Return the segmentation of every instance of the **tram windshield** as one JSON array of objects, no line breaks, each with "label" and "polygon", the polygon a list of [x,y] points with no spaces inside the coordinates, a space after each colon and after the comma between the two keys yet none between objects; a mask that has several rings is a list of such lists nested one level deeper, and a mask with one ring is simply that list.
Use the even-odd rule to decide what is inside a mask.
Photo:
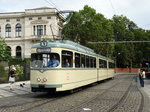
[{"label": "tram windshield", "polygon": [[57,67],[59,65],[60,61],[60,56],[56,53],[35,53],[31,55],[31,67],[39,68],[48,67]]}]

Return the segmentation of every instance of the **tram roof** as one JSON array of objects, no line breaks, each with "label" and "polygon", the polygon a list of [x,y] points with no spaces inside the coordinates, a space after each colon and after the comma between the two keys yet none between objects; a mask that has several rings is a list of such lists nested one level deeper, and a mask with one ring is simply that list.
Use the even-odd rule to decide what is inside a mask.
[{"label": "tram roof", "polygon": [[[74,50],[85,53],[90,55],[97,56],[103,59],[106,59],[112,61],[111,59],[101,55],[95,53],[94,50],[93,50],[89,48],[79,44],[71,41],[69,40],[57,40],[53,41],[47,40],[42,40],[47,42],[47,46],[44,47],[48,47],[63,48]],[[34,48],[41,48],[41,46],[42,48],[41,43],[36,43],[38,44],[35,44],[31,47]]]}]

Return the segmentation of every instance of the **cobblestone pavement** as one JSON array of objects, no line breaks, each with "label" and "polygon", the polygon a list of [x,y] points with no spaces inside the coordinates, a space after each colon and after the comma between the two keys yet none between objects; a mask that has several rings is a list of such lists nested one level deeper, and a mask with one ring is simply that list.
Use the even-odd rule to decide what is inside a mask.
[{"label": "cobblestone pavement", "polygon": [[3,98],[0,99],[0,112],[83,112],[87,111],[96,112],[150,112],[149,107],[150,109],[150,105],[148,96],[144,89],[146,89],[146,85],[144,88],[141,88],[137,82],[138,82],[137,76],[135,75],[118,75],[113,79],[115,80],[108,80],[101,82],[96,85],[90,87],[86,87],[81,91],[71,94],[62,93],[58,93],[54,95],[50,95],[46,93],[32,93],[24,95],[14,96]]},{"label": "cobblestone pavement", "polygon": [[[22,82],[16,82],[13,86],[13,90],[10,90],[10,85],[8,84],[0,84],[0,98],[2,98],[7,97],[20,95],[25,94],[30,94],[31,92],[30,85],[30,81],[24,81]],[[24,82],[25,85],[23,85]],[[21,83],[22,86],[20,86]]]},{"label": "cobblestone pavement", "polygon": [[145,86],[146,87],[142,88],[148,96],[150,99],[150,79],[145,79],[144,83],[145,81]]}]

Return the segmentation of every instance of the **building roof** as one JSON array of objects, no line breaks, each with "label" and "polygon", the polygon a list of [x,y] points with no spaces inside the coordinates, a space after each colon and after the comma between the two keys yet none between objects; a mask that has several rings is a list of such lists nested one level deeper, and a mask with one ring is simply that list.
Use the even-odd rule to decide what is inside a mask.
[{"label": "building roof", "polygon": [[0,19],[15,18],[22,17],[20,18],[31,16],[35,16],[50,15],[55,15],[61,19],[63,21],[65,21],[65,19],[62,14],[60,14],[58,10],[56,8],[44,7],[40,7],[40,8],[26,9],[25,8],[25,12],[8,12],[0,13]]},{"label": "building roof", "polygon": [[56,8],[44,7],[39,7],[39,8],[27,9],[24,10],[35,10],[48,9],[56,9]]}]

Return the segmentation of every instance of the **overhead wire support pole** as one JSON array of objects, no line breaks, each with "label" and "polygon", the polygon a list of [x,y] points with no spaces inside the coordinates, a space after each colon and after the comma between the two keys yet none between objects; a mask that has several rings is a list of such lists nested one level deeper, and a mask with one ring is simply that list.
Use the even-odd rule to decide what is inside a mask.
[{"label": "overhead wire support pole", "polygon": [[54,39],[55,39],[54,36],[53,29],[52,31],[52,26],[50,25],[51,30],[53,38]]},{"label": "overhead wire support pole", "polygon": [[101,41],[97,42],[87,42],[90,44],[116,44],[129,43],[150,43],[150,41],[110,41],[102,42],[104,41]]}]

